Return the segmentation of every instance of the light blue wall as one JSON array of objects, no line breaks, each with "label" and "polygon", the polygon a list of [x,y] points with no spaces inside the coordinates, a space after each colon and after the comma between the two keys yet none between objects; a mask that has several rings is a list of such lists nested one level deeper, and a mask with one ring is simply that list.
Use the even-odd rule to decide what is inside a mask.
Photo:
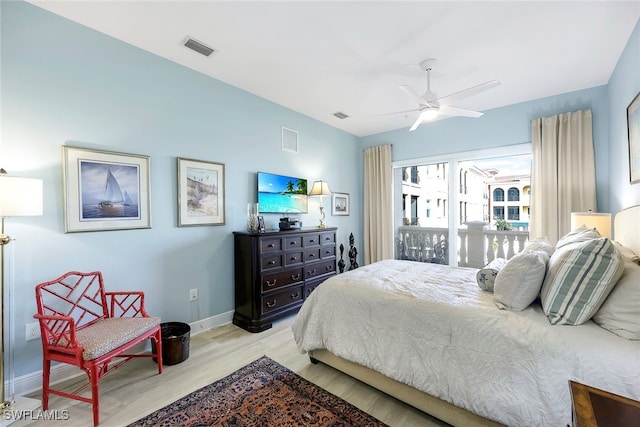
[{"label": "light blue wall", "polygon": [[625,207],[640,204],[640,183],[630,184],[629,175],[628,151],[627,118],[626,108],[640,91],[640,22],[639,20],[623,53],[620,58],[609,82],[608,89],[609,117],[609,143],[610,151],[609,168],[610,172],[609,181],[610,206],[612,212],[616,212]]},{"label": "light blue wall", "polygon": [[597,209],[601,211],[608,211],[609,204],[608,195],[608,102],[606,85],[593,88],[530,101],[485,111],[481,118],[453,118],[422,125],[413,132],[403,129],[362,138],[364,146],[373,146],[385,143],[393,143],[393,160],[395,161],[518,144],[531,141],[530,123],[532,119],[572,111],[591,109],[593,116],[593,136],[596,161]]},{"label": "light blue wall", "polygon": [[[15,313],[16,376],[42,369],[40,341],[24,341],[24,326],[35,312],[34,284],[57,277],[68,270],[103,271],[108,288],[145,290],[148,311],[167,321],[191,322],[234,310],[232,231],[245,229],[247,202],[256,202],[256,171],[265,171],[327,181],[334,191],[351,193],[355,201],[361,199],[362,171],[358,166],[362,151],[356,137],[43,10],[27,3],[2,1],[1,6],[1,41],[2,145],[0,151],[0,165],[14,175],[44,179],[44,216],[8,219],[7,232],[18,240],[7,246],[14,273],[15,303],[8,308]],[[149,155],[151,159],[151,229],[64,234],[64,220],[61,145],[68,144],[111,151]],[[226,226],[177,227],[176,156],[224,163],[226,167]],[[350,216],[327,217],[327,225],[339,227],[338,241],[348,246],[348,234],[353,232],[361,248],[361,206],[353,202]],[[299,131],[300,152],[296,154],[281,151],[281,126]],[[319,223],[318,202],[310,201],[310,214],[298,216],[306,227]],[[199,288],[199,302],[188,302],[188,289]],[[268,215],[266,224],[276,227],[279,215]]]}]

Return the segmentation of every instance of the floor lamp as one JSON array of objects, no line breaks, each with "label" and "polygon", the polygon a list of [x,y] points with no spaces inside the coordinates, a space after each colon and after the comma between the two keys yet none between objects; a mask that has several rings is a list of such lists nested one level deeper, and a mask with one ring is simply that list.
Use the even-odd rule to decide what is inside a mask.
[{"label": "floor lamp", "polygon": [[0,168],[0,220],[1,224],[0,235],[0,315],[2,326],[2,332],[0,342],[0,406],[3,412],[11,407],[14,402],[8,401],[5,391],[5,351],[4,347],[5,341],[5,303],[4,299],[5,291],[5,259],[4,248],[12,239],[5,232],[5,221],[6,217],[23,216],[38,216],[43,214],[43,180],[37,179],[14,177],[8,176],[5,170]]},{"label": "floor lamp", "polygon": [[322,204],[322,200],[323,196],[329,196],[333,195],[326,181],[315,181],[311,190],[308,195],[311,196],[315,196],[319,197],[319,207],[321,215],[320,221],[319,228],[326,228],[326,225],[324,224],[325,216],[324,210]]}]

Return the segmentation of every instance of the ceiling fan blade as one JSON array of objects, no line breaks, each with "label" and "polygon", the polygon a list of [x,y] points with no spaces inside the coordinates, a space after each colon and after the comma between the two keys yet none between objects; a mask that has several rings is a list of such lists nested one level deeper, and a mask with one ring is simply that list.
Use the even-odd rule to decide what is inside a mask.
[{"label": "ceiling fan blade", "polygon": [[408,110],[389,113],[380,114],[376,115],[368,116],[365,118],[372,118],[386,116],[392,115],[401,114],[413,113],[421,110],[418,108],[416,109]]},{"label": "ceiling fan blade", "polygon": [[472,110],[464,109],[456,107],[450,106],[442,106],[440,110],[443,115],[452,116],[470,117],[475,118],[481,117],[484,113]]},{"label": "ceiling fan blade", "polygon": [[500,85],[500,82],[497,80],[493,80],[469,88],[453,94],[443,97],[438,100],[441,106],[446,105],[446,106],[454,104],[461,100],[471,96],[475,95],[484,91]]},{"label": "ceiling fan blade", "polygon": [[420,105],[429,105],[427,101],[419,94],[412,88],[407,85],[400,85],[399,88],[411,97],[415,99],[418,103]]},{"label": "ceiling fan blade", "polygon": [[422,115],[419,115],[417,119],[413,124],[409,130],[412,131],[413,131],[422,123],[423,119]]}]

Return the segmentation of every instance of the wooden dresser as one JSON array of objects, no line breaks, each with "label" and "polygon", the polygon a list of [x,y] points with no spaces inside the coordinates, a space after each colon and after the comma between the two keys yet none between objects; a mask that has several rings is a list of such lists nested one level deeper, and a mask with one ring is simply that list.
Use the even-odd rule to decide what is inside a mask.
[{"label": "wooden dresser", "polygon": [[260,332],[270,328],[273,321],[298,311],[304,300],[318,285],[328,278],[336,274],[336,228],[313,228],[264,233],[234,232],[235,286],[235,310],[232,323],[251,332]]}]

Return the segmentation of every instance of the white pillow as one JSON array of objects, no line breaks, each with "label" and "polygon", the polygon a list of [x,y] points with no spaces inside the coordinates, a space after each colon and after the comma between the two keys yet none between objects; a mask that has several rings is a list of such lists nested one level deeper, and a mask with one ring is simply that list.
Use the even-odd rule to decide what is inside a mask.
[{"label": "white pillow", "polygon": [[546,237],[540,238],[530,239],[526,244],[523,251],[545,251],[550,257],[554,252],[555,248],[549,241]]},{"label": "white pillow", "polygon": [[542,287],[541,300],[544,313],[552,324],[558,324],[579,325],[589,320],[598,310],[622,274],[625,266],[622,257],[613,244],[608,238],[598,238],[568,246],[569,250],[556,250],[549,262],[549,268]]},{"label": "white pillow", "polygon": [[520,311],[528,307],[538,296],[545,276],[547,263],[549,259],[548,254],[542,250],[537,251],[524,251],[511,258],[497,275],[494,286],[494,303],[501,309]]},{"label": "white pillow", "polygon": [[497,258],[492,261],[486,266],[479,270],[476,275],[478,286],[483,290],[490,292],[494,292],[494,287],[495,279],[497,275],[507,262],[507,260],[503,258]]},{"label": "white pillow", "polygon": [[594,228],[589,228],[583,225],[568,233],[559,239],[555,246],[556,250],[562,248],[562,247],[572,243],[579,243],[601,237],[598,231]]},{"label": "white pillow", "polygon": [[616,248],[624,258],[625,262],[632,262],[640,265],[640,256],[637,254],[631,249],[627,247],[616,241],[613,241],[614,244]]},{"label": "white pillow", "polygon": [[619,280],[599,310],[593,317],[595,323],[621,337],[632,340],[640,340],[640,266],[630,262],[625,262],[624,272]]}]

